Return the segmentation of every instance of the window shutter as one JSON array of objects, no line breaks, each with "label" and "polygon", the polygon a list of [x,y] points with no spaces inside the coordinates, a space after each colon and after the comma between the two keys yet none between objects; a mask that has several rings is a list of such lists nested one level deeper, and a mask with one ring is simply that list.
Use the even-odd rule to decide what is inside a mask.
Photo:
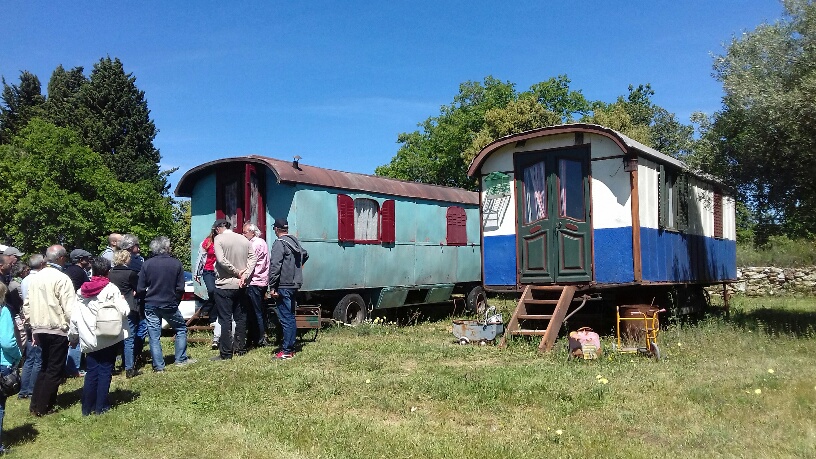
[{"label": "window shutter", "polygon": [[354,241],[355,230],[354,229],[354,201],[350,196],[341,194],[337,196],[338,222],[338,240],[342,242]]},{"label": "window shutter", "polygon": [[395,243],[395,200],[387,200],[382,203],[380,214],[380,242],[385,243]]},{"label": "window shutter", "polygon": [[723,200],[722,191],[716,188],[714,191],[713,207],[714,227],[714,238],[723,238]]},{"label": "window shutter", "polygon": [[666,214],[667,210],[667,205],[666,201],[667,197],[667,185],[665,169],[663,165],[659,165],[658,190],[658,228],[666,228],[667,222],[667,218]]},{"label": "window shutter", "polygon": [[467,245],[467,223],[465,209],[455,206],[448,208],[446,213],[447,227],[447,245]]},{"label": "window shutter", "polygon": [[686,173],[678,174],[677,180],[676,193],[678,201],[677,210],[677,229],[683,231],[687,230],[689,225],[689,210],[690,188],[689,178]]}]

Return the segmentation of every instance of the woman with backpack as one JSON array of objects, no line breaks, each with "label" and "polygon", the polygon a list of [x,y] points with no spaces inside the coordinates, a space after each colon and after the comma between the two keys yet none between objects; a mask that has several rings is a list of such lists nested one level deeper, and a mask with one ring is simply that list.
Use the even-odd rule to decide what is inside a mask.
[{"label": "woman with backpack", "polygon": [[[15,333],[15,323],[10,310],[5,304],[5,298],[8,291],[7,286],[0,281],[0,373],[4,376],[14,371],[22,356],[17,333]],[[7,397],[1,390],[0,392],[0,440],[2,439],[2,427]],[[0,453],[4,455],[7,451],[0,441]]]},{"label": "woman with backpack", "polygon": [[74,343],[79,342],[82,352],[86,354],[86,371],[82,395],[82,415],[101,414],[110,409],[108,395],[116,357],[119,351],[119,345],[128,335],[127,315],[130,311],[129,305],[117,286],[111,283],[107,277],[110,270],[110,263],[106,258],[98,257],[92,260],[92,275],[91,280],[82,284],[71,316],[69,332],[69,342]]}]

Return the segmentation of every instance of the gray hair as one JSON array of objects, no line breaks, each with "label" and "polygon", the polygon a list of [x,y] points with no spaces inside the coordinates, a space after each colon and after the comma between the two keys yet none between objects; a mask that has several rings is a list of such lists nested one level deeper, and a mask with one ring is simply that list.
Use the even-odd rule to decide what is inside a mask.
[{"label": "gray hair", "polygon": [[31,269],[40,269],[42,266],[44,262],[44,256],[41,254],[37,253],[30,256],[29,261],[28,259],[28,264]]},{"label": "gray hair", "polygon": [[140,245],[138,237],[132,234],[127,233],[123,235],[118,244],[118,248],[121,250],[128,250],[135,246]]},{"label": "gray hair", "polygon": [[247,229],[251,230],[256,237],[260,237],[261,233],[261,232],[257,225],[256,225],[252,223],[248,223],[244,225]]},{"label": "gray hair", "polygon": [[149,245],[150,250],[153,255],[157,255],[162,254],[169,253],[170,247],[170,240],[165,236],[158,236],[151,241]]},{"label": "gray hair", "polygon": [[51,245],[46,251],[46,255],[45,257],[48,262],[52,263],[56,263],[62,257],[67,257],[67,251],[63,246],[59,245]]}]

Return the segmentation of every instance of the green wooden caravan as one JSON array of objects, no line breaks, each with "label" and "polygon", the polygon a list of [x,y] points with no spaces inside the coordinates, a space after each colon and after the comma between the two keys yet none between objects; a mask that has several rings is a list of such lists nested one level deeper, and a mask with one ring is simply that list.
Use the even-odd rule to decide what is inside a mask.
[{"label": "green wooden caravan", "polygon": [[249,222],[257,224],[270,247],[275,238],[271,226],[275,218],[287,217],[291,233],[298,237],[311,256],[305,267],[301,301],[319,305],[336,319],[348,323],[363,322],[370,310],[447,301],[454,295],[462,295],[471,309],[479,309],[485,302],[481,285],[481,255],[478,193],[461,189],[429,185],[314,167],[296,160],[286,161],[261,156],[251,155],[215,160],[195,167],[184,174],[175,191],[176,196],[190,198],[192,212],[191,249],[194,254],[217,218],[228,219],[235,228]]}]

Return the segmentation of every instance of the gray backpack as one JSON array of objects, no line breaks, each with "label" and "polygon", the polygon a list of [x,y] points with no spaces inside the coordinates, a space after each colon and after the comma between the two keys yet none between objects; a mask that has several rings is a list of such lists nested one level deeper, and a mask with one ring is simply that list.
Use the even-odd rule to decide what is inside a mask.
[{"label": "gray backpack", "polygon": [[96,316],[96,337],[117,337],[122,333],[123,327],[123,315],[111,299],[100,304]]}]

